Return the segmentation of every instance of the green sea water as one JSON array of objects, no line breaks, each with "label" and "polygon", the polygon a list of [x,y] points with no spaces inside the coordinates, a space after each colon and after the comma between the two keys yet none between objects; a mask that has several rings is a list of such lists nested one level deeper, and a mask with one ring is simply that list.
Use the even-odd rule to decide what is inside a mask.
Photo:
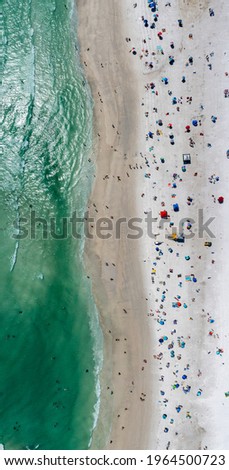
[{"label": "green sea water", "polygon": [[[91,291],[90,282],[85,275],[82,258],[84,241],[71,236],[70,223],[66,222],[69,234],[61,237],[64,217],[69,218],[74,210],[81,217],[84,213],[91,184],[92,168],[88,158],[92,135],[92,102],[89,90],[80,67],[76,31],[76,12],[73,0],[1,0],[0,7],[0,78],[1,83],[0,126],[0,442],[8,449],[85,449],[89,447],[98,408],[98,376],[101,341],[101,334]],[[51,218],[54,222],[53,234],[49,233]],[[43,218],[39,221],[31,222],[32,217]]]}]

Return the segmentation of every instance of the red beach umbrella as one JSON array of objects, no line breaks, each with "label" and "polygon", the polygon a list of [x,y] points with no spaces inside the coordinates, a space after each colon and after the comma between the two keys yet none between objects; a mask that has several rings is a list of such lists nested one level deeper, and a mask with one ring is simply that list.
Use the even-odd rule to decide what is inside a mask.
[{"label": "red beach umbrella", "polygon": [[161,218],[166,219],[168,216],[168,214],[166,210],[164,210],[160,212],[160,214]]},{"label": "red beach umbrella", "polygon": [[224,197],[220,196],[218,199],[218,201],[221,205],[224,201]]}]

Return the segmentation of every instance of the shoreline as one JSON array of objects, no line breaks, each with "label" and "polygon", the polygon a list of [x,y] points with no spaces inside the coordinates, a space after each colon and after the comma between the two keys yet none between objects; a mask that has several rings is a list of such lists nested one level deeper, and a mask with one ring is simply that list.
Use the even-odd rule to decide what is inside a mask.
[{"label": "shoreline", "polygon": [[[226,196],[228,161],[226,157],[227,143],[221,136],[226,134],[228,112],[223,92],[228,86],[229,67],[226,50],[227,17],[225,3],[205,0],[180,0],[171,7],[171,2],[158,5],[159,20],[154,30],[145,27],[142,18],[152,18],[146,1],[140,0],[135,8],[126,1],[120,6],[110,5],[104,0],[99,0],[93,7],[93,17],[88,0],[82,4],[77,0],[77,9],[80,20],[78,30],[82,63],[94,100],[94,153],[96,157],[96,177],[88,209],[93,218],[108,217],[115,221],[121,217],[142,217],[152,209],[157,220],[156,239],[162,245],[158,248],[146,235],[139,242],[127,240],[126,226],[122,228],[121,240],[87,240],[85,256],[86,268],[92,279],[93,292],[104,336],[104,365],[101,378],[101,405],[99,419],[93,438],[92,449],[226,449],[228,445],[227,417],[229,420],[229,402],[224,394],[228,386],[225,373],[229,363],[227,307],[226,296],[229,268],[223,261],[228,257],[226,216],[229,205],[226,197],[223,205],[218,204],[217,197]],[[215,236],[210,249],[203,244],[210,236],[196,236],[180,244],[166,238],[170,225],[161,230],[159,213],[164,208],[169,211],[171,221],[177,228],[181,217],[196,222],[198,213],[204,209],[204,219],[214,217],[216,221],[212,226]],[[191,163],[183,172],[182,157],[183,153],[191,153]],[[173,212],[174,202],[180,205],[180,214]],[[168,56],[176,57],[173,64],[168,63]],[[168,77],[169,85],[163,82],[162,77]],[[159,40],[158,31],[162,31],[163,40]],[[153,71],[149,65],[152,52]],[[213,8],[215,15],[210,15],[209,7]],[[197,128],[191,123],[197,119]],[[175,95],[177,103],[172,102]]]}]

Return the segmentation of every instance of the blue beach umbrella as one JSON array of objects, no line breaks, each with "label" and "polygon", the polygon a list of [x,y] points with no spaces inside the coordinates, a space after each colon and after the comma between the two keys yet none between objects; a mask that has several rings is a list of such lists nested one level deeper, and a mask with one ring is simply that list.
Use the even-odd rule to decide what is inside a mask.
[{"label": "blue beach umbrella", "polygon": [[198,121],[197,120],[193,120],[192,123],[194,127],[197,127],[198,125]]}]

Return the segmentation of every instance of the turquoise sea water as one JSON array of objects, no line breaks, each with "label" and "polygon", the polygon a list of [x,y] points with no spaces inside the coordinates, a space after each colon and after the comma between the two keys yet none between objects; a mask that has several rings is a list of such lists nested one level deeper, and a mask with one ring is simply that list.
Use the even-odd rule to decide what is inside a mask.
[{"label": "turquoise sea water", "polygon": [[[55,233],[60,236],[62,229],[62,217],[70,217],[74,209],[80,217],[84,214],[91,183],[91,170],[88,161],[88,149],[91,144],[92,122],[92,101],[79,64],[76,30],[76,14],[73,0],[3,0],[1,4],[0,21],[1,42],[0,63],[1,82],[0,179],[0,438],[6,449],[88,449],[95,420],[98,386],[97,378],[99,356],[95,354],[101,339],[96,312],[91,293],[90,284],[84,272],[82,260],[83,242],[70,236],[60,240],[50,234],[50,221],[52,217],[55,222]],[[31,235],[30,221],[34,216],[46,219],[35,224]],[[46,221],[48,229],[44,234]]]}]

